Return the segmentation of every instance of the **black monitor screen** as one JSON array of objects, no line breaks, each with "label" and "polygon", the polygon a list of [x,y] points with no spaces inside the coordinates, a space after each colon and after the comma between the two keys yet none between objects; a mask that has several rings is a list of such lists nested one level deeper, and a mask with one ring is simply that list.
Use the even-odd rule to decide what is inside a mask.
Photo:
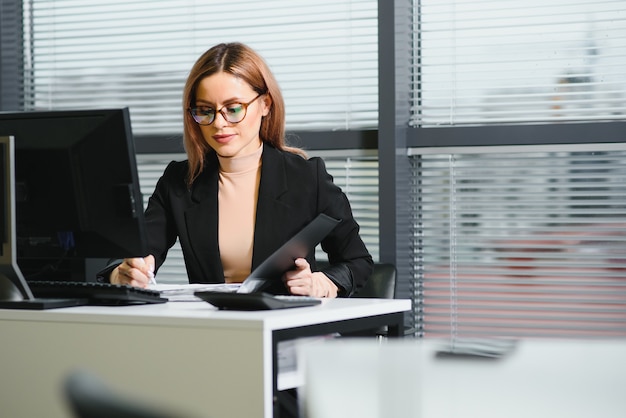
[{"label": "black monitor screen", "polygon": [[128,109],[57,111],[0,113],[0,135],[11,135],[15,136],[16,154],[15,192],[16,198],[17,247],[18,264],[27,278],[43,273],[41,279],[58,279],[52,273],[59,271],[62,276],[87,258],[105,258],[139,256],[145,255],[146,250],[142,198],[139,186],[134,147]]}]

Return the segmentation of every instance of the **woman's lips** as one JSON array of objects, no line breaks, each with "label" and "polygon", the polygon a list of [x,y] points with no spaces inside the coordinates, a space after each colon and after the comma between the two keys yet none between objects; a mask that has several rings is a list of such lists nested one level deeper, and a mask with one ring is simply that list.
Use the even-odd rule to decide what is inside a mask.
[{"label": "woman's lips", "polygon": [[225,144],[229,142],[234,136],[233,134],[215,134],[217,135],[213,135],[213,139],[217,142],[221,144]]}]

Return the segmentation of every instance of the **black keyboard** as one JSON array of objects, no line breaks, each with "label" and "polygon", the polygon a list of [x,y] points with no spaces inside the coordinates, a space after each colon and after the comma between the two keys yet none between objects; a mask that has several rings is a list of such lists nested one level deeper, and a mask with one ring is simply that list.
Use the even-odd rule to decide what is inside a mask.
[{"label": "black keyboard", "polygon": [[153,303],[163,303],[169,300],[160,296],[160,292],[155,290],[139,288],[126,285],[119,285],[107,283],[93,282],[59,281],[29,281],[29,287],[36,298],[72,298],[87,299],[89,305],[123,305]]}]

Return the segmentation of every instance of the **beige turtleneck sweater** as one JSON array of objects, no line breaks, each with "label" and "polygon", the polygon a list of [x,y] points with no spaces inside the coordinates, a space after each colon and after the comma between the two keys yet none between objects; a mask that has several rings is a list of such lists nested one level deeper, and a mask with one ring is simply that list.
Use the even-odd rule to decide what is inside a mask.
[{"label": "beige turtleneck sweater", "polygon": [[257,199],[260,177],[262,146],[255,153],[241,157],[227,158],[218,157],[220,166],[218,199],[219,209],[219,245],[226,283],[241,282],[250,274],[251,268]]}]

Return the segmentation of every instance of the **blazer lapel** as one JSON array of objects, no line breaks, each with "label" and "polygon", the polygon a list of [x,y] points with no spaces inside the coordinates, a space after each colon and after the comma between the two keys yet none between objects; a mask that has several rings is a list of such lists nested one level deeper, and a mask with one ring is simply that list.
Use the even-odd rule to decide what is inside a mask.
[{"label": "blazer lapel", "polygon": [[280,199],[287,191],[287,175],[284,161],[280,152],[266,143],[263,148],[261,175],[257,205],[254,243],[253,248],[252,269],[256,268],[263,261],[272,254],[274,250],[284,243],[288,237],[283,237],[281,231],[285,230],[279,226],[285,220],[290,213],[288,204]]},{"label": "blazer lapel", "polygon": [[217,158],[213,152],[207,156],[206,167],[193,184],[191,198],[194,204],[186,210],[185,215],[186,227],[194,257],[197,261],[202,275],[208,279],[212,277],[219,282],[223,281],[224,274],[219,252],[218,237],[218,167]]}]

